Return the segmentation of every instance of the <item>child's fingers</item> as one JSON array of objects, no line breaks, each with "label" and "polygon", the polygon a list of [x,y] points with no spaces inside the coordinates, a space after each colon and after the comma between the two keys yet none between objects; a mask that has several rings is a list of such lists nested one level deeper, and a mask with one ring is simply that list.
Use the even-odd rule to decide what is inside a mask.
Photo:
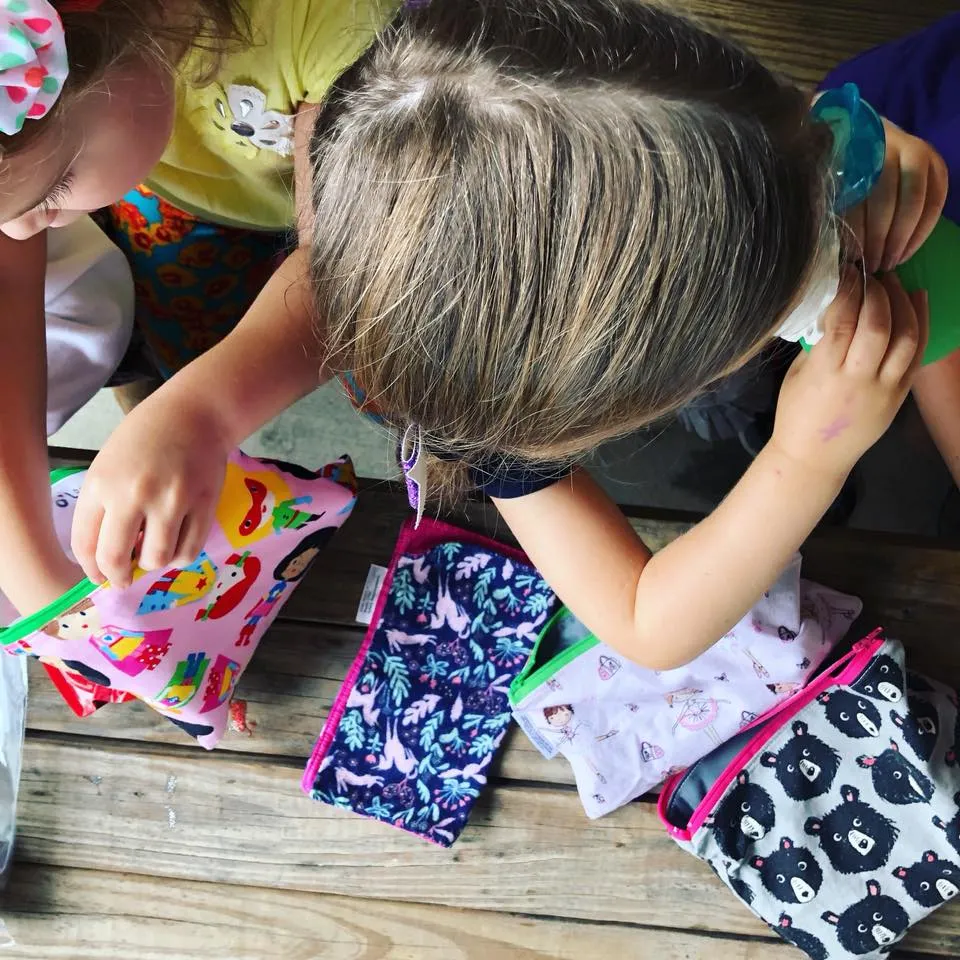
[{"label": "child's fingers", "polygon": [[97,583],[103,579],[103,575],[97,565],[96,554],[100,531],[104,516],[104,510],[101,503],[90,495],[81,495],[76,505],[71,532],[71,550],[87,577]]},{"label": "child's fingers", "polygon": [[213,523],[215,504],[211,504],[193,511],[184,519],[174,557],[177,564],[186,565],[195,561],[204,548],[210,529]]},{"label": "child's fingers", "polygon": [[904,242],[912,233],[917,217],[911,219],[912,211],[903,211],[898,201],[900,174],[900,165],[895,156],[889,157],[865,205],[866,220],[863,243],[863,259],[868,273],[874,273],[879,270],[893,225],[901,220],[906,212],[909,222],[899,227],[904,232],[902,238]]},{"label": "child's fingers", "polygon": [[165,515],[155,512],[149,514],[144,525],[144,534],[139,556],[139,566],[145,570],[156,570],[169,564],[174,558],[184,518],[182,510]]},{"label": "child's fingers", "polygon": [[96,564],[101,573],[115,585],[122,588],[128,586],[132,579],[133,554],[144,519],[140,512],[126,507],[119,507],[105,511],[100,529],[99,539],[96,551]]},{"label": "child's fingers", "polygon": [[889,269],[911,258],[927,238],[940,217],[946,200],[949,181],[948,169],[942,157],[930,147],[929,162],[925,179],[925,190],[920,217],[910,237]]},{"label": "child's fingers", "polygon": [[834,369],[839,369],[844,363],[857,330],[862,300],[862,282],[858,269],[849,263],[843,269],[837,294],[824,316],[824,335],[814,352],[820,362],[825,362],[821,358],[825,358]]},{"label": "child's fingers", "polygon": [[[879,379],[891,386],[900,387],[907,376],[912,374],[921,359],[925,342],[926,326],[911,299],[904,290],[898,278],[893,274],[886,274],[879,281],[885,291],[890,308],[891,328],[889,348],[879,370]],[[925,316],[925,310],[918,311]]]},{"label": "child's fingers", "polygon": [[859,314],[856,331],[847,353],[844,365],[848,372],[859,379],[871,379],[875,377],[889,347],[892,327],[890,303],[884,287],[874,277],[866,277],[863,301]]}]

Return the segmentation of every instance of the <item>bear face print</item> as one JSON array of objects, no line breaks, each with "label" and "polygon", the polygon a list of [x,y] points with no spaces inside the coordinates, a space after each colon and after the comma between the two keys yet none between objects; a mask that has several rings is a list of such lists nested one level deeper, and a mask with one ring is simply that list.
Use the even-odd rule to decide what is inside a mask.
[{"label": "bear face print", "polygon": [[766,835],[775,824],[775,813],[773,801],[767,792],[760,786],[749,782],[747,771],[741,771],[737,778],[736,785],[718,806],[716,813],[705,822],[712,827],[714,838],[724,855],[735,860],[743,859],[752,845]]},{"label": "bear face print", "polygon": [[885,865],[899,833],[897,827],[883,815],[859,798],[859,792],[853,786],[845,785],[841,787],[842,802],[821,819],[810,817],[805,824],[806,834],[819,837],[821,849],[826,853],[834,869],[843,874],[852,874],[875,870]]},{"label": "bear face print", "polygon": [[822,870],[809,849],[796,845],[791,838],[783,837],[778,849],[766,857],[755,856],[749,861],[751,866],[758,870],[764,887],[780,902],[803,904],[812,901],[819,891],[823,880]]},{"label": "bear face print", "polygon": [[908,714],[904,716],[895,710],[890,710],[890,717],[893,723],[902,730],[904,739],[919,759],[924,762],[929,760],[933,753],[936,744],[939,727],[939,716],[936,706],[923,698],[910,694],[907,699],[908,703]]},{"label": "bear face print", "polygon": [[901,881],[910,897],[922,906],[932,908],[940,905],[954,898],[960,890],[960,867],[951,861],[940,859],[935,851],[926,851],[916,863],[909,867],[898,867],[893,872],[893,876]]},{"label": "bear face print", "polygon": [[818,702],[824,705],[827,719],[833,726],[851,738],[877,737],[880,733],[881,717],[878,709],[870,700],[845,690],[837,690],[822,693],[817,697]]},{"label": "bear face print", "polygon": [[794,736],[782,746],[778,753],[766,752],[761,757],[762,765],[776,768],[776,776],[788,796],[796,800],[808,800],[822,795],[830,790],[840,763],[840,754],[822,740],[808,732],[807,724],[797,720],[792,727]]},{"label": "bear face print", "polygon": [[885,654],[881,654],[874,658],[869,667],[854,683],[850,684],[851,689],[870,697],[896,703],[902,700],[904,695],[904,674],[899,664],[892,658]]},{"label": "bear face print", "polygon": [[[936,815],[931,819],[934,825],[945,832],[947,841],[960,854],[960,810],[947,824]],[[960,790],[954,795],[954,803],[960,808]]]},{"label": "bear face print", "polygon": [[870,770],[875,790],[880,797],[892,804],[905,805],[915,803],[929,803],[934,793],[934,785],[921,771],[902,756],[895,741],[890,740],[890,747],[877,756],[857,756],[857,763],[862,768]]},{"label": "bear face print", "polygon": [[909,924],[908,915],[896,900],[881,893],[880,883],[871,879],[867,884],[867,896],[845,910],[842,914],[824,913],[821,918],[826,922],[836,926],[838,941],[848,951],[856,955],[861,955],[884,949],[889,949],[906,931]]},{"label": "bear face print", "polygon": [[828,960],[828,954],[823,944],[819,939],[808,932],[794,927],[792,917],[785,913],[781,913],[777,925],[771,927],[781,938],[795,946],[806,954],[813,960]]}]

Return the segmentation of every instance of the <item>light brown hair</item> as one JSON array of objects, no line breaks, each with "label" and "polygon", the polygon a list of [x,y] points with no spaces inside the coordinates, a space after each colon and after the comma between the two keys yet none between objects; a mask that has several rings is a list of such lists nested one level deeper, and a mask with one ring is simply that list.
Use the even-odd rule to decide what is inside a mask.
[{"label": "light brown hair", "polygon": [[0,156],[8,157],[23,150],[52,125],[74,100],[102,80],[107,70],[117,63],[136,56],[159,58],[172,68],[190,50],[203,50],[202,67],[193,79],[198,83],[206,83],[215,71],[221,56],[231,45],[249,39],[249,22],[240,0],[189,0],[172,4],[169,0],[103,0],[96,8],[74,9],[69,3],[52,0],[63,21],[69,65],[69,74],[57,102],[44,118],[30,121],[15,135],[0,135]]},{"label": "light brown hair", "polygon": [[500,456],[528,463],[579,457],[605,439],[640,427],[676,409],[760,348],[807,281],[828,223],[827,133],[808,119],[809,98],[738,46],[661,7],[635,0],[475,0],[465,4],[438,1],[406,11],[337,83],[321,112],[313,138],[314,188],[313,274],[332,369],[351,372],[371,403],[396,428],[419,423],[432,458],[430,489],[464,487],[463,468]]}]

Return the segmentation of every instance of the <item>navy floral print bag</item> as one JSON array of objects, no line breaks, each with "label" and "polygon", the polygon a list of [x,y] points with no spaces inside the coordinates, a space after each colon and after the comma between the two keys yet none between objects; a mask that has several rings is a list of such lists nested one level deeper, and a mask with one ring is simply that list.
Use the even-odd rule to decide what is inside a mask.
[{"label": "navy floral print bag", "polygon": [[386,822],[443,846],[451,845],[464,827],[512,719],[507,696],[510,684],[526,664],[541,628],[560,606],[554,594],[521,552],[444,523],[424,518],[416,530],[411,520],[404,525],[367,634],[319,738],[303,778],[303,789],[314,799]]}]

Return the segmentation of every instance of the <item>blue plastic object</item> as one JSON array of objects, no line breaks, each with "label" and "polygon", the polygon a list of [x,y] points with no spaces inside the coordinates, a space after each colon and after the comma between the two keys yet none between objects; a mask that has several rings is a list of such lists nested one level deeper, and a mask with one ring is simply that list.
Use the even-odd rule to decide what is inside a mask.
[{"label": "blue plastic object", "polygon": [[828,90],[821,94],[811,108],[812,115],[829,126],[833,136],[832,166],[835,182],[834,210],[839,214],[863,201],[868,195],[882,172],[885,156],[885,134],[881,119],[873,108],[861,97],[858,87],[853,83],[847,83],[840,87]]}]

